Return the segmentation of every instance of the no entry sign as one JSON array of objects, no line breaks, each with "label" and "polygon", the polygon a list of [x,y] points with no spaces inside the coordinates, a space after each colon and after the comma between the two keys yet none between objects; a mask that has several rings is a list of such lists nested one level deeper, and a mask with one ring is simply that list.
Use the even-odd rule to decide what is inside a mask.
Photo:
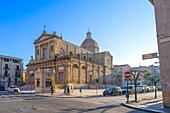
[{"label": "no entry sign", "polygon": [[129,79],[131,75],[131,72],[127,71],[127,73],[126,71],[124,75],[126,79]]}]

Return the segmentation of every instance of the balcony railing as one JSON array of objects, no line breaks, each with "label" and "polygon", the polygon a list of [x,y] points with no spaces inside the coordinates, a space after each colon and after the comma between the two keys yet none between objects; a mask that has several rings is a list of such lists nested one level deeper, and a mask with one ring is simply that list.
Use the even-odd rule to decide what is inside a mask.
[{"label": "balcony railing", "polygon": [[4,73],[3,76],[5,77],[9,77],[10,75],[10,73]]},{"label": "balcony railing", "polygon": [[10,70],[10,67],[3,67],[4,70]]}]

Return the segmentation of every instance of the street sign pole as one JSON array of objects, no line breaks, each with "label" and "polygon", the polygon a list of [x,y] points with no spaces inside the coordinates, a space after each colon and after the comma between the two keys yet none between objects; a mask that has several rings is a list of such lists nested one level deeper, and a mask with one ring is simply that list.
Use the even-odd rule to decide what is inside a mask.
[{"label": "street sign pole", "polygon": [[127,81],[127,96],[126,94],[127,99],[127,103],[129,103],[129,97],[128,84],[128,78]]},{"label": "street sign pole", "polygon": [[125,72],[125,74],[124,75],[127,80],[127,94],[126,92],[127,103],[129,103],[129,93],[128,89],[129,91],[128,86],[128,81],[131,75],[131,72],[127,72],[129,71]]}]

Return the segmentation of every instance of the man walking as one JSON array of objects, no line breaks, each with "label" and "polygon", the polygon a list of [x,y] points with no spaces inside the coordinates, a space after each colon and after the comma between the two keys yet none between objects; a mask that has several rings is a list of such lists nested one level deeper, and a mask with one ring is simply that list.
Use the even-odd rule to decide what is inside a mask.
[{"label": "man walking", "polygon": [[54,89],[52,85],[51,88],[51,95],[53,95]]}]

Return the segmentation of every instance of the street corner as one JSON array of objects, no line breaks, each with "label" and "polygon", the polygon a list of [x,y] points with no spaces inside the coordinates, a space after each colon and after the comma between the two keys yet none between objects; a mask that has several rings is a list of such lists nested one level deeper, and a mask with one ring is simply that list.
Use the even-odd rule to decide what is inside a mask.
[{"label": "street corner", "polygon": [[128,103],[124,102],[120,105],[122,105],[129,108],[140,110],[149,112],[160,113],[165,113],[163,109],[162,110],[161,106],[158,107],[157,103],[153,103],[149,105],[146,105],[139,102],[138,103],[134,102],[136,103],[132,102]]}]

